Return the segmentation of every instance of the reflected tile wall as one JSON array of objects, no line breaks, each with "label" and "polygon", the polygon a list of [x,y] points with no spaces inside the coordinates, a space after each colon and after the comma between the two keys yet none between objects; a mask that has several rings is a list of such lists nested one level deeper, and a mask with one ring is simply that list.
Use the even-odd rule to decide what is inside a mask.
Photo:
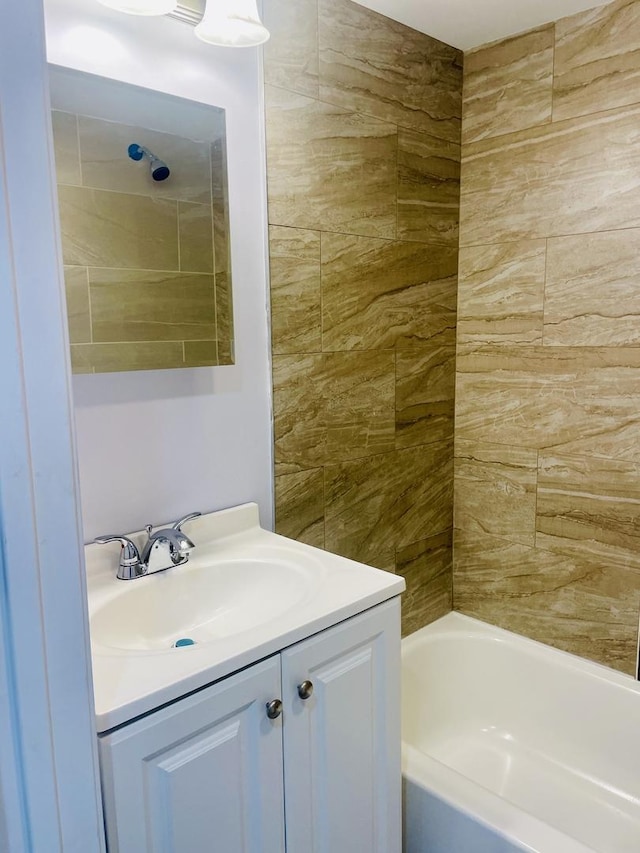
[{"label": "reflected tile wall", "polygon": [[58,182],[62,184],[80,186],[82,182],[79,147],[78,124],[78,117],[74,114],[58,111],[52,111],[52,117],[54,152]]},{"label": "reflected tile wall", "polygon": [[69,339],[72,344],[81,343],[89,343],[91,339],[91,324],[89,290],[88,269],[84,267],[64,266],[64,273],[67,312],[69,331]]},{"label": "reflected tile wall", "polygon": [[90,268],[89,273],[89,290],[91,303],[93,342],[174,340],[179,341],[214,339],[216,334],[214,288],[214,275],[147,271],[102,269]]},{"label": "reflected tile wall", "polygon": [[477,51],[465,59],[457,355],[454,574],[454,606],[459,610],[633,674],[635,669],[640,591],[638,540],[640,496],[640,339],[637,260],[640,248],[640,74],[638,70],[640,7],[638,0],[620,0]]},{"label": "reflected tile wall", "polygon": [[[83,186],[130,194],[150,195],[206,204],[211,204],[211,169],[209,143],[197,142],[174,135],[144,128],[78,115],[79,139]],[[170,181],[153,182],[147,161],[135,161],[127,156],[127,149],[132,142],[147,148],[170,165],[172,171]]]},{"label": "reflected tile wall", "polygon": [[[217,179],[220,168],[225,175],[223,121],[213,143],[197,142],[171,134],[54,110],[52,119],[73,372],[101,372],[188,367],[233,363],[233,321],[229,265],[226,181]],[[127,146],[134,141],[147,146],[172,164],[171,180],[160,183],[152,181],[147,164],[136,162],[127,157]]]},{"label": "reflected tile wall", "polygon": [[85,188],[60,185],[58,191],[64,263],[70,265],[97,266],[120,268],[179,270],[177,205],[174,201]]},{"label": "reflected tile wall", "polygon": [[267,88],[267,138],[276,473],[276,528],[283,534],[404,575],[409,586],[403,605],[403,631],[414,630],[451,609],[452,456],[454,371],[460,170],[461,53],[347,0],[266,0],[264,14],[272,35],[264,53]]}]

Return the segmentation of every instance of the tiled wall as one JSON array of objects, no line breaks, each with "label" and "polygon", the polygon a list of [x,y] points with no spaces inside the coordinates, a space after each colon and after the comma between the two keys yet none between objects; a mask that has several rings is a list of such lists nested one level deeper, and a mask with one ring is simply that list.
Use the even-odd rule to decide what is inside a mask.
[{"label": "tiled wall", "polygon": [[276,527],[283,534],[404,575],[409,585],[403,604],[405,633],[451,609],[452,446],[459,197],[460,125],[462,68],[460,52],[346,0],[265,0],[265,22],[273,34],[265,52],[276,464]]},{"label": "tiled wall", "polygon": [[[197,142],[170,134],[60,111],[52,112],[73,371],[79,373],[200,366],[232,363],[232,327],[223,118],[219,136],[212,142]],[[148,147],[169,163],[173,173],[166,182],[153,183],[147,163],[129,160],[126,147],[133,141]]]},{"label": "tiled wall", "polygon": [[640,3],[623,0],[465,55],[460,267],[456,404],[455,533],[454,605],[456,609],[628,672],[634,672],[640,598],[640,234]]}]

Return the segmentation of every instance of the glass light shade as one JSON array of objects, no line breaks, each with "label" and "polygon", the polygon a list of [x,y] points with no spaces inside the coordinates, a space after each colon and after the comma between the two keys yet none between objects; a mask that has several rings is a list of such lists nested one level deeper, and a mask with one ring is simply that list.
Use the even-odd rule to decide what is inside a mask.
[{"label": "glass light shade", "polygon": [[195,27],[195,33],[201,40],[213,45],[237,47],[245,47],[256,46],[267,41],[271,35],[261,22],[257,8],[257,0],[207,0],[205,12],[201,22]]},{"label": "glass light shade", "polygon": [[103,5],[112,9],[134,15],[149,16],[158,16],[167,14],[173,11],[177,5],[177,0],[97,0]]}]

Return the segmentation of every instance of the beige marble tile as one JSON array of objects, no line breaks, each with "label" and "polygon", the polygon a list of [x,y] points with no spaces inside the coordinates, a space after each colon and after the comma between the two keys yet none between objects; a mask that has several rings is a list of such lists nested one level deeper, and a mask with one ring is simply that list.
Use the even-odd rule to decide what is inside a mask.
[{"label": "beige marble tile", "polygon": [[459,347],[457,357],[456,414],[456,436],[460,438],[526,447],[566,454],[595,456],[623,460],[635,460],[640,442],[640,413],[637,402],[640,391],[640,349],[545,347],[485,348],[476,350]]},{"label": "beige marble tile", "polygon": [[217,340],[201,340],[199,341],[184,341],[184,366],[189,367],[214,366],[218,364]]},{"label": "beige marble tile", "polygon": [[606,565],[640,570],[640,465],[635,462],[572,456],[542,455],[540,459],[537,496],[536,545],[549,550],[589,555]]},{"label": "beige marble tile", "polygon": [[402,634],[405,636],[432,622],[451,611],[452,607],[452,532],[449,530],[424,540],[398,549],[396,553],[396,573],[404,577],[408,587],[402,597]]},{"label": "beige marble tile", "polygon": [[447,141],[431,135],[398,127],[398,238],[404,240],[418,240],[434,246],[457,248],[459,239],[460,167],[461,155],[460,145],[456,142]]},{"label": "beige marble tile", "polygon": [[470,531],[478,531],[497,536],[531,547],[535,544],[536,512],[537,451],[525,448],[479,442],[457,440],[455,448],[455,485],[454,527]]},{"label": "beige marble tile", "polygon": [[60,184],[81,185],[82,179],[80,164],[77,119],[75,114],[54,110],[52,110],[52,119],[54,151],[57,182]]},{"label": "beige marble tile", "polygon": [[319,352],[321,348],[320,232],[276,226],[271,226],[269,230],[271,300],[271,324],[272,350],[274,354],[281,354],[301,352]]},{"label": "beige marble tile", "polygon": [[640,229],[633,229],[550,239],[548,243],[547,277],[545,292],[544,327],[544,344],[557,346],[640,346],[640,303],[638,261],[640,254]]},{"label": "beige marble tile", "polygon": [[324,350],[379,349],[429,343],[441,345],[453,344],[455,337],[457,250],[440,248],[436,252],[429,246],[418,243],[395,242],[337,234],[322,234],[322,313]]},{"label": "beige marble tile", "polygon": [[640,19],[636,0],[618,0],[561,20],[556,23],[554,98],[554,121],[609,109],[640,101]]},{"label": "beige marble tile", "polygon": [[635,570],[613,568],[602,562],[579,554],[567,556],[525,546],[479,532],[455,530],[454,539],[454,606],[456,610],[559,648],[599,662],[631,674],[635,674],[635,664],[640,596],[640,574]]},{"label": "beige marble tile", "polygon": [[275,529],[277,533],[319,548],[324,548],[324,489],[322,468],[275,477],[275,510],[276,518]]},{"label": "beige marble tile", "polygon": [[89,274],[93,338],[94,342],[139,341],[164,341],[216,339],[214,288],[213,275],[91,268]]},{"label": "beige marble tile", "polygon": [[454,428],[455,352],[454,346],[434,347],[429,346],[398,351],[396,355],[396,448],[402,448],[452,439]]},{"label": "beige marble tile", "polygon": [[512,243],[462,248],[459,255],[459,276],[457,338],[460,344],[490,344],[494,345],[541,344],[543,339],[543,307],[545,280],[546,240],[522,240]]},{"label": "beige marble tile", "polygon": [[178,270],[177,207],[174,201],[68,186],[59,186],[60,218],[64,264],[121,268]]},{"label": "beige marble tile", "polygon": [[185,272],[200,272],[212,274],[214,270],[212,209],[210,205],[197,204],[186,202],[178,202],[180,269]]},{"label": "beige marble tile", "polygon": [[551,121],[552,107],[554,49],[554,24],[550,25],[465,53],[464,72],[462,139],[464,143],[521,130]]},{"label": "beige marble tile", "polygon": [[74,373],[85,373],[124,372],[140,370],[154,370],[184,367],[182,342],[144,342],[142,343],[109,343],[75,344],[71,346],[71,355],[72,369]]},{"label": "beige marble tile", "polygon": [[325,525],[326,547],[333,552],[377,567],[393,570],[396,549],[427,539],[450,528],[452,521],[452,445],[444,442],[325,466]]},{"label": "beige marble tile", "polygon": [[234,345],[234,325],[232,292],[230,274],[225,272],[217,272],[215,278],[216,320],[216,326],[218,342],[218,355],[220,364],[235,364]]},{"label": "beige marble tile", "polygon": [[64,273],[67,313],[70,344],[91,342],[91,325],[88,276],[87,267],[81,267],[65,266]]},{"label": "beige marble tile", "polygon": [[291,473],[329,463],[393,450],[395,425],[394,398],[394,355],[390,352],[368,352],[364,353],[339,353],[274,356],[273,363],[276,474]]},{"label": "beige marble tile", "polygon": [[629,107],[547,125],[463,146],[461,210],[461,245],[465,246],[633,227],[640,226],[640,138],[637,133],[640,122],[640,103]]},{"label": "beige marble tile", "polygon": [[270,223],[309,229],[335,231],[389,238],[396,237],[397,130],[395,125],[279,89],[267,85],[267,168]]},{"label": "beige marble tile", "polygon": [[459,143],[460,129],[462,74],[462,54],[455,49],[348,0],[319,0],[320,98],[325,101]]},{"label": "beige marble tile", "polygon": [[[211,168],[208,142],[190,140],[179,136],[139,127],[83,116],[78,116],[83,186],[112,191],[211,204]],[[135,143],[146,147],[169,166],[171,174],[164,182],[152,180],[148,160],[134,161],[128,155],[128,145]]]},{"label": "beige marble tile", "polygon": [[318,97],[319,86],[318,73],[318,0],[265,0],[263,7],[263,21],[271,33],[271,37],[264,47],[264,65],[265,81],[269,84],[312,97]]}]

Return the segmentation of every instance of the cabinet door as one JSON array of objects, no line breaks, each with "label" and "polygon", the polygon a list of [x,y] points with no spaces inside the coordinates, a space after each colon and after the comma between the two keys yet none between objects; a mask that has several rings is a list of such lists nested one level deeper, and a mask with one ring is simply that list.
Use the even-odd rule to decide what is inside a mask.
[{"label": "cabinet door", "polygon": [[282,769],[282,716],[272,721],[266,717],[266,703],[281,696],[279,657],[272,658],[99,739],[109,853],[284,853],[284,816]]},{"label": "cabinet door", "polygon": [[[285,723],[284,744],[287,853],[399,853],[401,845],[401,782],[399,705],[400,701],[400,642],[399,599],[395,599],[321,633],[282,653],[282,676]],[[313,694],[305,700],[298,696],[298,685],[305,681],[313,682]]]}]

